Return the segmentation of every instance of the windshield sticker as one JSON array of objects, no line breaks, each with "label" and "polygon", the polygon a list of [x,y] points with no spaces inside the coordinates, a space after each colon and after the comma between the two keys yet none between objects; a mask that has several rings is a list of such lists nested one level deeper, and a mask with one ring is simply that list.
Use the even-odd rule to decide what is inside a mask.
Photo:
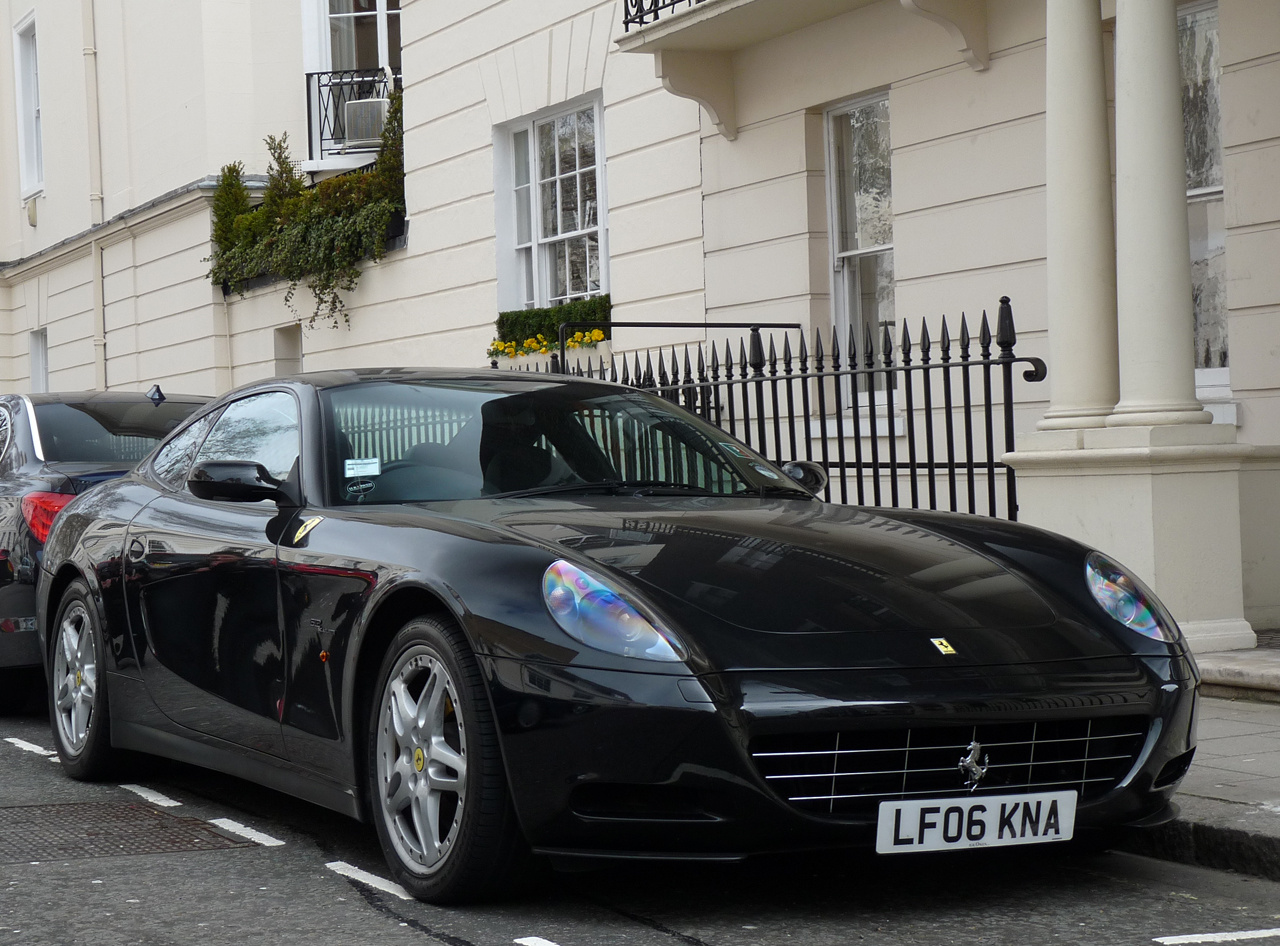
[{"label": "windshield sticker", "polygon": [[372,490],[375,484],[371,480],[363,479],[356,479],[347,484],[345,488],[347,493],[354,496],[362,496]]},{"label": "windshield sticker", "polygon": [[752,463],[751,465],[754,470],[760,474],[770,479],[775,480],[779,479],[779,475],[774,472],[763,465],[758,463]]},{"label": "windshield sticker", "polygon": [[360,477],[381,475],[381,461],[379,457],[348,459],[344,461],[344,477]]},{"label": "windshield sticker", "polygon": [[737,444],[726,442],[720,442],[718,445],[731,455],[743,459],[750,459],[749,455],[742,450]]}]

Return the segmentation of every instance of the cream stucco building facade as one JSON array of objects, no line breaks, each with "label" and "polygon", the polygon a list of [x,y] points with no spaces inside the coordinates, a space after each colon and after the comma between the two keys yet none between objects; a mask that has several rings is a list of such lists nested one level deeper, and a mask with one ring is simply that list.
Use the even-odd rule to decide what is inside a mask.
[{"label": "cream stucco building facade", "polygon": [[[13,41],[0,44],[0,380],[4,390],[164,387],[211,394],[276,372],[374,364],[482,364],[497,311],[609,291],[617,320],[686,322],[661,336],[619,329],[615,348],[704,337],[720,322],[795,322],[825,330],[991,310],[1002,294],[1014,298],[1022,352],[1047,358],[1050,383],[1019,391],[1020,518],[1096,542],[1151,580],[1201,650],[1253,646],[1253,627],[1280,627],[1280,148],[1280,2],[1264,0],[603,0],[0,0]],[[348,297],[349,327],[301,326],[276,284],[227,298],[207,278],[212,178],[230,160],[264,171],[263,137],[287,131],[304,169],[323,176],[373,157],[317,141],[316,77],[372,66],[400,75],[405,93],[407,234]]]}]

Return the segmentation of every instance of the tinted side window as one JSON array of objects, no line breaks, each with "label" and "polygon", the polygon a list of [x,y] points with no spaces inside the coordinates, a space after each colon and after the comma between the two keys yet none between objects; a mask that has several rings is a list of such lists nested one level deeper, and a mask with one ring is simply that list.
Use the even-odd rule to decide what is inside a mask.
[{"label": "tinted side window", "polygon": [[197,420],[158,450],[151,464],[154,475],[166,486],[174,491],[183,489],[187,473],[201,444],[218,416],[216,411]]},{"label": "tinted side window", "polygon": [[297,405],[293,397],[285,392],[269,392],[235,401],[226,407],[201,447],[196,458],[197,462],[213,460],[250,460],[261,464],[276,479],[285,479],[299,454],[299,426]]}]

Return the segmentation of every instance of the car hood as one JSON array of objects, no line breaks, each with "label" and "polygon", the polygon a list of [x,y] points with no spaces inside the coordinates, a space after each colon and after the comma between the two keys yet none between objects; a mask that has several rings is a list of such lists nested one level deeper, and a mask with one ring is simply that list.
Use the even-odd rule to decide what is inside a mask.
[{"label": "car hood", "polygon": [[461,502],[442,512],[563,553],[566,557],[621,576],[650,602],[700,656],[690,666],[728,672],[760,669],[927,668],[943,672],[980,672],[981,667],[1033,666],[1099,658],[1133,658],[1133,649],[1054,590],[999,558],[927,526],[872,509],[791,499],[625,497],[564,497]]},{"label": "car hood", "polygon": [[711,665],[723,670],[774,667],[947,667],[1009,665],[1127,654],[1114,638],[1089,622],[1063,616],[1023,577],[989,556],[934,531],[862,508],[790,500],[710,499],[629,499],[587,497],[572,502],[526,501],[493,502],[488,520],[496,526],[597,563],[603,573],[616,569],[642,590],[705,655]]},{"label": "car hood", "polygon": [[642,512],[587,502],[546,515],[525,511],[498,516],[494,522],[540,541],[574,550],[601,564],[627,573],[633,580],[740,627],[771,633],[807,633],[919,629],[1026,628],[1052,624],[1054,612],[1023,579],[976,551],[926,529],[906,525],[858,508],[803,502],[714,501],[677,500],[669,504],[646,504]]}]

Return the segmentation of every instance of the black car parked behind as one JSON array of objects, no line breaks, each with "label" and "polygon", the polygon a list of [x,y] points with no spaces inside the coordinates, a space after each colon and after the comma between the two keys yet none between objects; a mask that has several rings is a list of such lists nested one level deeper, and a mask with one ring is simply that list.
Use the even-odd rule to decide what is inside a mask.
[{"label": "black car parked behind", "polygon": [[36,639],[35,582],[44,543],[56,515],[75,496],[100,482],[125,474],[188,415],[207,400],[198,396],[165,396],[156,387],[150,394],[94,391],[0,396],[0,711],[11,711],[24,703],[37,679],[42,656]]}]

